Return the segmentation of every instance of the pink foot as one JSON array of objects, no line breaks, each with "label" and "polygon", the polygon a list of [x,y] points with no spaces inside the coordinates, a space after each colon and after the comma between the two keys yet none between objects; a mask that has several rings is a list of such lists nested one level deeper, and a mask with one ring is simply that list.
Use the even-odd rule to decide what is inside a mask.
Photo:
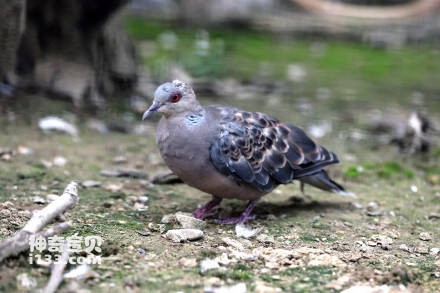
[{"label": "pink foot", "polygon": [[251,215],[251,212],[255,205],[258,200],[250,200],[247,205],[245,209],[242,214],[238,217],[234,217],[222,219],[217,219],[216,222],[222,224],[242,224],[249,220],[254,220],[256,216],[255,215]]},{"label": "pink foot", "polygon": [[222,198],[217,197],[213,197],[213,199],[201,207],[197,209],[193,212],[193,216],[198,219],[202,220],[210,216],[216,215],[218,213],[217,209],[216,211],[212,211],[212,209],[218,205],[219,205],[222,200]]}]

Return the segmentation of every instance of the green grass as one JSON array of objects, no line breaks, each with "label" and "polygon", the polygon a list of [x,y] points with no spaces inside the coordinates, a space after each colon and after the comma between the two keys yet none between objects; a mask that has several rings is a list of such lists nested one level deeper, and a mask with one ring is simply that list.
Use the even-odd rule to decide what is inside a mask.
[{"label": "green grass", "polygon": [[[248,31],[239,31],[224,29],[210,29],[211,48],[206,56],[199,56],[194,49],[194,42],[198,33],[191,28],[185,27],[172,29],[178,40],[175,48],[170,50],[157,46],[146,55],[141,55],[145,64],[154,70],[170,62],[176,62],[182,64],[193,76],[206,78],[230,76],[243,80],[250,80],[259,75],[263,65],[268,69],[265,78],[278,79],[286,79],[286,65],[290,63],[298,63],[304,66],[307,73],[306,88],[310,86],[317,87],[342,87],[355,88],[359,92],[369,92],[373,95],[400,93],[421,89],[432,91],[437,91],[440,87],[436,80],[440,67],[439,51],[429,44],[407,47],[397,50],[385,50],[375,48],[362,44],[329,40],[321,43],[322,53],[314,53],[312,48],[317,42],[313,40],[300,40],[258,32]],[[130,35],[138,40],[145,40],[156,41],[161,33],[172,30],[169,25],[149,22],[138,18],[127,18],[125,25]],[[424,53],[420,54],[421,49]]]}]

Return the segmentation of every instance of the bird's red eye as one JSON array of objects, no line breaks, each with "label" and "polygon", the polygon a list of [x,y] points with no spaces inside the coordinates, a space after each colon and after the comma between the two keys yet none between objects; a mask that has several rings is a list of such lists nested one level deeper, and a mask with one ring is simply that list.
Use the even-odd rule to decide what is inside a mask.
[{"label": "bird's red eye", "polygon": [[181,99],[181,95],[178,93],[173,94],[170,98],[170,100],[172,103],[176,103]]}]

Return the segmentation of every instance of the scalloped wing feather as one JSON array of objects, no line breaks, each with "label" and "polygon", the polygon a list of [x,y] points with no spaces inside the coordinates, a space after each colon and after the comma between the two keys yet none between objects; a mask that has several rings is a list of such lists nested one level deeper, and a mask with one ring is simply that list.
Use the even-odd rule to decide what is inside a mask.
[{"label": "scalloped wing feather", "polygon": [[236,109],[228,109],[222,108],[222,117],[220,124],[220,133],[211,146],[210,153],[211,160],[216,168],[223,174],[231,177],[238,182],[244,182],[264,191],[269,191],[278,185],[288,183],[295,179],[314,174],[326,166],[339,162],[337,156],[314,142],[298,127],[282,123],[275,119],[262,113],[243,112]]}]

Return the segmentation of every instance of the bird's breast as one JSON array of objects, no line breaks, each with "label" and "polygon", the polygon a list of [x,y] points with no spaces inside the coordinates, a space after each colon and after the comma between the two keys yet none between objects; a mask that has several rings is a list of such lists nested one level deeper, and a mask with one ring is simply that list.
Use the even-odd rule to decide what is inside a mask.
[{"label": "bird's breast", "polygon": [[207,133],[206,135],[206,127],[203,126],[204,117],[200,117],[195,115],[186,115],[186,116],[168,119],[162,118],[158,125],[157,136],[157,144],[162,157],[171,170],[176,173],[189,172],[196,172],[199,166],[204,165],[209,158],[209,148],[212,141]]}]

